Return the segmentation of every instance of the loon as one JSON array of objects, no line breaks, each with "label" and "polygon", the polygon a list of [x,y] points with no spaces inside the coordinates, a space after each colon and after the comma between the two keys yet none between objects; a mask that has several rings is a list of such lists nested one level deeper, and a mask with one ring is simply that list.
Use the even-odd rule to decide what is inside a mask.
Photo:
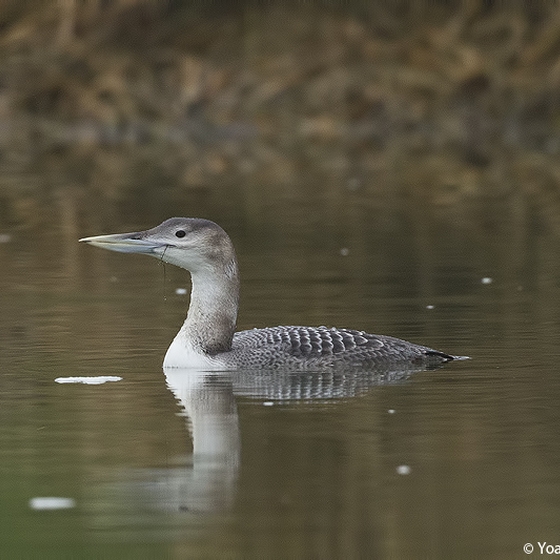
[{"label": "loon", "polygon": [[466,356],[455,356],[393,337],[371,334],[357,330],[327,327],[281,326],[235,332],[239,300],[239,272],[234,246],[228,234],[217,224],[205,219],[177,217],[168,219],[154,228],[137,232],[86,237],[78,241],[117,252],[146,254],[187,270],[191,274],[192,285],[189,309],[185,321],[166,353],[163,368],[192,368],[215,371],[243,369],[261,369],[316,370],[326,368],[366,368],[387,367],[392,365],[432,367],[454,360],[468,359]]}]

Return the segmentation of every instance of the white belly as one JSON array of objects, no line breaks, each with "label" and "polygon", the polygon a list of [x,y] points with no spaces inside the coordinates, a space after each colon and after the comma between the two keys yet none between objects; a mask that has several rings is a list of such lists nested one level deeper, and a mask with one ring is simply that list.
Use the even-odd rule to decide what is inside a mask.
[{"label": "white belly", "polygon": [[193,348],[193,346],[186,341],[184,336],[179,332],[169,347],[164,358],[163,368],[189,368],[207,371],[223,371],[232,368],[227,366],[225,362],[218,357],[214,357],[206,355],[197,348]]}]

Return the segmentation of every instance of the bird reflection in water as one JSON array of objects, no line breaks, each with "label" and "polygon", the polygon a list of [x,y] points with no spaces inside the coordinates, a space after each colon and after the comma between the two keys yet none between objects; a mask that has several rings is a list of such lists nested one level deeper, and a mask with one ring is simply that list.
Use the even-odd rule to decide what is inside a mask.
[{"label": "bird reflection in water", "polygon": [[[185,418],[185,438],[192,438],[192,455],[171,457],[160,467],[129,469],[113,474],[112,481],[91,485],[93,493],[87,502],[92,526],[103,534],[118,534],[120,538],[135,538],[139,527],[146,528],[141,532],[145,538],[149,530],[154,538],[182,534],[203,518],[211,520],[232,510],[235,504],[240,470],[242,441],[237,400],[240,396],[241,413],[248,402],[266,404],[313,407],[327,404],[335,409],[347,402],[375,390],[375,386],[385,386],[403,383],[412,375],[427,368],[409,365],[398,368],[381,368],[367,371],[363,370],[301,372],[274,370],[243,370],[232,372],[205,372],[192,369],[169,368],[164,370],[167,387],[176,398],[180,416]],[[174,406],[169,414],[177,414],[178,409]]]}]

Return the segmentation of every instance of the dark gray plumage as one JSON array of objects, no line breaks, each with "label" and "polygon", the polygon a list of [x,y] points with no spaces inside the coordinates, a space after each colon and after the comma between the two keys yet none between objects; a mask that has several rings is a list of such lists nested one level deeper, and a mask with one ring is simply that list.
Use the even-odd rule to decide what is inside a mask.
[{"label": "dark gray plumage", "polygon": [[241,367],[248,367],[283,368],[312,369],[327,366],[356,367],[369,367],[381,364],[389,365],[407,362],[411,364],[428,366],[441,364],[458,358],[457,357],[393,337],[371,334],[361,331],[325,327],[280,326],[271,328],[247,330],[235,333],[231,353],[233,358]]}]

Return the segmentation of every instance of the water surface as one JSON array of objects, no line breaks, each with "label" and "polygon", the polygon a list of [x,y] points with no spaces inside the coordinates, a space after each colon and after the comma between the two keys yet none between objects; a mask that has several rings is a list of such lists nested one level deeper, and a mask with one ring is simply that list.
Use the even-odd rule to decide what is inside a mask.
[{"label": "water surface", "polygon": [[[163,199],[158,207],[130,212],[126,199],[120,212],[93,214],[76,199],[48,198],[44,214],[24,228],[6,226],[0,249],[0,402],[0,556],[8,558],[521,558],[525,542],[556,542],[560,517],[560,480],[558,340],[560,325],[560,263],[556,220],[540,201],[504,200],[455,208],[433,208],[417,200],[378,200],[369,193],[352,195],[342,204],[322,198],[320,210],[305,191],[263,207],[255,214],[230,208],[225,200],[200,201],[194,193],[189,205]],[[228,229],[238,250],[243,282],[239,328],[280,324],[322,324],[352,327],[404,338],[474,359],[396,379],[374,378],[358,383],[358,389],[325,395],[318,380],[232,378],[199,374],[185,380],[167,378],[161,367],[164,352],[183,319],[189,297],[175,291],[189,286],[185,273],[146,257],[115,254],[76,244],[80,236],[150,227],[177,213],[212,218]],[[58,510],[33,510],[29,501],[38,497],[71,498],[76,506]],[[118,376],[122,381],[95,385],[57,384],[55,378],[70,376]],[[295,394],[285,388],[308,383],[316,389]],[[275,383],[285,389],[282,398],[265,387]]]}]

